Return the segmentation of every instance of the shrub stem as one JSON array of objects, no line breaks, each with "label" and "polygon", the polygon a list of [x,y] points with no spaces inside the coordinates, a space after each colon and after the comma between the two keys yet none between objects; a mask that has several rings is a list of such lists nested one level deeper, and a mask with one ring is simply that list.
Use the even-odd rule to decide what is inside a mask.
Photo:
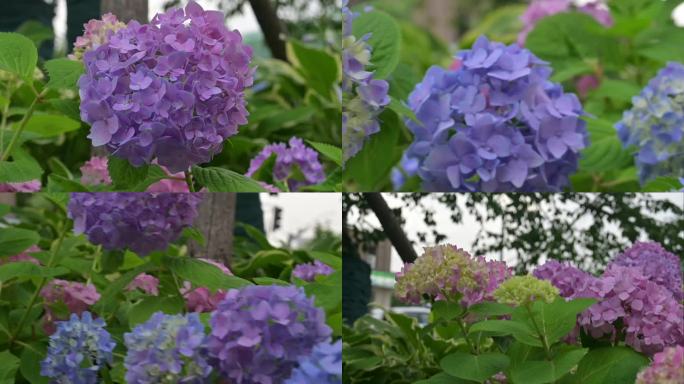
[{"label": "shrub stem", "polygon": [[18,141],[20,136],[34,112],[38,103],[40,102],[47,92],[48,90],[47,88],[36,96],[20,123],[18,128],[15,131],[8,146],[6,151],[3,152],[0,161],[7,161],[9,158],[14,147]]}]

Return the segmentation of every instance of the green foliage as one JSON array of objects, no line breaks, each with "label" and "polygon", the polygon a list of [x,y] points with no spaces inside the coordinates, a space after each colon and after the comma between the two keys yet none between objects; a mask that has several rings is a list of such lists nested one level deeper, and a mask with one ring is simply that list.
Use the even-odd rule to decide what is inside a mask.
[{"label": "green foliage", "polygon": [[84,66],[82,62],[63,58],[59,59],[48,60],[45,64],[48,74],[50,78],[47,84],[48,87],[55,89],[60,89],[64,88],[71,89],[75,89],[79,78],[84,72]]},{"label": "green foliage", "polygon": [[400,56],[401,40],[401,34],[399,26],[393,18],[385,13],[380,11],[363,12],[354,20],[353,27],[353,34],[358,39],[370,34],[368,44],[373,48],[371,60],[370,60],[374,67],[374,77],[380,79],[384,79],[394,71],[398,64]]},{"label": "green foliage", "polygon": [[29,38],[17,33],[12,33],[2,32],[0,35],[0,69],[14,74],[25,80],[31,80],[33,76],[34,70],[37,63],[37,50],[35,45]]},{"label": "green foliage", "polygon": [[30,230],[19,228],[4,228],[0,233],[0,257],[3,257],[16,255],[26,250],[33,245],[37,244],[40,238],[38,233]]},{"label": "green foliage", "polygon": [[213,167],[209,168],[193,167],[193,174],[197,182],[201,185],[207,188],[209,192],[263,192],[266,190],[255,181],[245,176],[226,169]]},{"label": "green foliage", "polygon": [[445,372],[450,375],[463,379],[474,381],[481,383],[495,374],[506,369],[510,361],[508,357],[500,353],[486,353],[478,355],[473,355],[461,352],[456,352],[444,357],[440,363]]},{"label": "green foliage", "polygon": [[633,383],[639,370],[643,367],[649,364],[649,360],[644,356],[627,347],[612,347],[608,348],[601,348],[593,350],[586,355],[580,362],[577,371],[575,383],[592,384],[629,384]]}]

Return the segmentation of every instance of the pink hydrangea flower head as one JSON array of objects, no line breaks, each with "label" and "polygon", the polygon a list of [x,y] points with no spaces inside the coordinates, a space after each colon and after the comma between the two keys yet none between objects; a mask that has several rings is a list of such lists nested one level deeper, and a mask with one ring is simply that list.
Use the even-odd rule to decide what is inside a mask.
[{"label": "pink hydrangea flower head", "polygon": [[652,364],[640,372],[637,376],[636,384],[679,384],[684,383],[684,346],[679,345],[666,348],[661,352],[654,355]]},{"label": "pink hydrangea flower head", "polygon": [[70,313],[74,313],[80,315],[100,299],[100,295],[97,291],[94,285],[58,279],[54,279],[45,285],[39,294],[43,298],[46,312],[44,326],[45,330],[49,335],[55,331],[54,322],[58,320],[64,320],[67,318],[60,318],[54,311],[52,307],[55,304],[60,302],[65,304]]},{"label": "pink hydrangea flower head", "polygon": [[149,295],[154,296],[158,296],[159,294],[158,285],[159,287],[159,279],[151,275],[143,273],[137,276],[127,287],[127,291],[133,291],[139,289]]},{"label": "pink hydrangea flower head", "polygon": [[672,292],[675,298],[680,301],[684,298],[683,285],[682,287],[683,280],[679,257],[663,248],[659,243],[653,242],[636,242],[634,245],[615,257],[612,264],[630,267],[636,267],[641,269],[643,274],[652,281],[665,287]]},{"label": "pink hydrangea flower head", "polygon": [[116,16],[110,13],[102,15],[102,19],[93,19],[84,24],[84,34],[75,39],[73,54],[69,55],[69,58],[73,60],[81,60],[85,52],[93,50],[97,48],[108,41],[109,37],[115,32],[126,27],[125,23],[119,21]]},{"label": "pink hydrangea flower head", "polygon": [[173,174],[165,167],[161,166],[162,170],[172,179],[164,179],[157,182],[148,187],[147,192],[168,193],[185,193],[189,192],[189,188],[186,181],[184,179],[185,175],[181,172]]},{"label": "pink hydrangea flower head", "polygon": [[6,183],[0,183],[0,192],[22,193],[33,192],[37,192],[41,190],[41,184],[40,180],[33,180],[28,182]]},{"label": "pink hydrangea flower head", "polygon": [[524,26],[518,37],[518,41],[519,45],[524,46],[528,35],[534,28],[539,20],[549,16],[564,12],[575,10],[588,14],[593,17],[596,21],[605,26],[610,26],[614,23],[609,9],[605,3],[601,1],[580,6],[576,6],[572,0],[532,0],[528,8],[521,17]]},{"label": "pink hydrangea flower head", "polygon": [[34,257],[30,255],[31,253],[40,252],[40,248],[34,245],[20,254],[4,258],[0,258],[0,265],[6,264],[14,262],[28,262],[37,265],[41,265],[40,261]]},{"label": "pink hydrangea flower head", "polygon": [[99,185],[109,185],[113,183],[108,171],[108,159],[105,157],[92,156],[80,169],[82,174],[81,180],[81,184],[94,186]]},{"label": "pink hydrangea flower head", "polygon": [[445,296],[462,295],[461,304],[469,306],[482,301],[493,299],[493,293],[500,284],[513,273],[506,267],[504,263],[495,261],[487,261],[482,257],[473,257],[465,251],[453,245],[442,245],[433,247],[426,247],[424,254],[413,263],[405,264],[401,272],[397,273],[397,283],[395,289],[395,293],[399,299],[411,303],[418,304],[426,297],[436,300],[444,300]]},{"label": "pink hydrangea flower head", "polygon": [[[203,287],[192,288],[192,283],[185,281],[181,290],[181,292],[186,301],[186,305],[189,311],[201,313],[206,312],[210,312],[216,309],[218,305],[225,297],[226,291],[222,290],[218,290],[213,293],[207,288]],[[214,260],[201,258],[200,260],[218,267],[223,272],[228,275],[233,275],[231,271],[225,265]]]},{"label": "pink hydrangea flower head", "polygon": [[[666,347],[684,343],[684,306],[676,300],[668,289],[644,276],[640,268],[611,265],[602,276],[589,286],[588,291],[601,300],[580,314],[579,322],[588,334],[595,338],[607,337],[614,339],[624,334],[625,343],[638,351],[648,354],[653,354],[662,350]],[[619,319],[623,325],[621,329],[615,329]]]}]

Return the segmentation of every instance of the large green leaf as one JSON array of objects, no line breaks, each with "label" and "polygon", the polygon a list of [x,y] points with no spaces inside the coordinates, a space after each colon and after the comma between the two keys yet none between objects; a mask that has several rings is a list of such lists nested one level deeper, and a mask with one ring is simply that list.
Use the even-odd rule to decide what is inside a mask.
[{"label": "large green leaf", "polygon": [[320,153],[331,160],[338,165],[342,167],[342,149],[332,145],[318,142],[308,141],[309,144]]},{"label": "large green leaf", "polygon": [[26,152],[23,148],[15,147],[12,153],[12,158],[8,161],[0,161],[0,183],[9,183],[26,182],[42,178],[43,171],[38,162]]},{"label": "large green leaf", "polygon": [[457,303],[450,302],[444,301],[436,301],[432,306],[431,310],[434,320],[435,321],[444,320],[448,321],[453,319],[459,316],[463,313],[463,308]]},{"label": "large green leaf", "polygon": [[444,372],[434,375],[427,379],[417,381],[412,384],[467,384],[472,383],[472,381],[461,379],[450,375]]},{"label": "large green leaf", "polygon": [[334,85],[337,83],[340,75],[340,66],[338,61],[334,56],[327,52],[322,50],[306,46],[292,39],[288,44],[288,55],[295,67],[299,69],[302,74],[306,79],[311,88],[315,90],[323,96],[330,98],[333,94]]},{"label": "large green leaf", "polygon": [[221,271],[218,267],[200,260],[186,257],[164,257],[164,265],[175,274],[184,280],[191,282],[194,286],[205,287],[213,291],[220,289],[229,289],[243,287],[251,284],[250,282],[235,276],[228,275]]},{"label": "large green leaf", "polygon": [[0,266],[0,281],[7,281],[14,278],[49,278],[69,273],[69,270],[63,267],[50,268],[37,265],[30,262],[15,262],[1,265]]},{"label": "large green leaf", "polygon": [[15,381],[15,375],[18,369],[20,364],[20,360],[15,356],[8,351],[0,352],[0,384],[13,384]]},{"label": "large green leaf", "polygon": [[577,378],[576,382],[584,384],[633,384],[637,373],[645,366],[649,364],[648,358],[627,347],[607,347],[593,350],[590,352],[581,360],[576,374]]},{"label": "large green leaf", "polygon": [[588,348],[574,348],[561,352],[550,361],[525,361],[511,369],[511,374],[513,381],[517,383],[534,384],[538,384],[551,383],[556,381],[572,370],[578,363],[588,352]]},{"label": "large green leaf", "polygon": [[527,323],[508,320],[486,320],[473,324],[469,330],[470,333],[481,332],[486,332],[501,336],[506,335],[512,335],[515,339],[524,344],[539,347],[543,345],[535,331]]},{"label": "large green leaf", "polygon": [[543,301],[537,301],[532,304],[532,319],[526,309],[522,307],[516,308],[512,316],[512,320],[516,322],[525,324],[531,329],[539,330],[543,334],[547,341],[548,346],[565,336],[575,327],[577,319],[577,315],[595,303],[596,299],[583,298],[566,301],[562,298],[558,298],[553,303],[547,303]]},{"label": "large green leaf", "polygon": [[36,66],[38,57],[36,48],[34,44],[29,38],[17,33],[12,33],[0,32],[0,69],[11,72],[28,81],[32,81],[34,70]]},{"label": "large green leaf", "polygon": [[498,353],[485,353],[478,355],[473,355],[461,352],[454,352],[441,359],[440,364],[441,368],[448,374],[456,377],[481,383],[495,374],[506,369],[509,364],[509,360],[508,356]]},{"label": "large green leaf", "polygon": [[39,233],[33,231],[19,228],[8,227],[0,229],[0,257],[11,256],[17,255],[33,245],[37,244],[40,239]]},{"label": "large green leaf", "polygon": [[124,290],[126,286],[138,276],[139,274],[148,272],[154,270],[155,268],[154,264],[150,263],[145,263],[147,264],[140,265],[129,271],[124,274],[116,280],[109,284],[102,294],[100,299],[96,304],[97,311],[101,314],[106,311],[108,312],[112,312],[116,309],[117,299]]},{"label": "large green leaf", "polygon": [[257,181],[250,178],[227,169],[214,167],[205,168],[197,167],[193,167],[193,174],[197,182],[201,185],[205,187],[211,192],[267,192]]},{"label": "large green leaf", "polygon": [[[60,135],[67,132],[75,131],[81,127],[81,122],[73,120],[65,116],[53,114],[34,114],[28,121],[25,126],[24,131],[34,133],[41,137],[51,137]],[[14,129],[18,129],[17,124],[14,124]]]},{"label": "large green leaf", "polygon": [[61,89],[63,88],[72,89],[76,88],[79,78],[84,72],[84,66],[82,62],[63,58],[59,58],[46,61],[45,66],[49,75],[49,79],[47,86],[54,89]]},{"label": "large green leaf", "polygon": [[341,305],[342,299],[342,294],[341,290],[342,282],[342,271],[337,271],[333,273],[308,284],[304,287],[307,294],[314,297],[316,305],[328,311],[336,309]]},{"label": "large green leaf", "polygon": [[372,52],[371,63],[375,71],[374,77],[380,79],[385,78],[391,74],[397,66],[399,62],[402,37],[400,28],[394,18],[380,11],[363,12],[353,21],[353,34],[358,39],[370,34],[368,43],[372,48]]},{"label": "large green leaf", "polygon": [[31,348],[24,348],[21,354],[21,360],[20,371],[23,377],[32,384],[48,384],[50,379],[40,374],[41,361],[45,359],[47,348],[44,343],[35,343],[31,344]]},{"label": "large green leaf", "polygon": [[185,306],[184,300],[180,297],[175,296],[171,297],[149,297],[145,298],[131,307],[128,313],[128,320],[131,327],[146,321],[156,312],[162,312],[166,314],[174,314],[181,313]]}]

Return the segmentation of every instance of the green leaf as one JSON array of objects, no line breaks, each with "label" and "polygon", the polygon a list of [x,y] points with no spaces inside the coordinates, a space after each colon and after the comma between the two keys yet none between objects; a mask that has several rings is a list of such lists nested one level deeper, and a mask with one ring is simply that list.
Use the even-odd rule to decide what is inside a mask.
[{"label": "green leaf", "polygon": [[277,285],[286,286],[291,285],[289,282],[269,277],[256,277],[252,280],[258,285]]},{"label": "green leaf", "polygon": [[14,262],[6,264],[0,266],[0,281],[7,281],[16,278],[31,278],[35,277],[42,278],[48,278],[63,275],[69,273],[68,269],[61,267],[50,268],[37,265],[30,262]]},{"label": "green leaf", "polygon": [[352,26],[354,36],[358,39],[363,38],[365,35],[370,34],[368,44],[373,47],[371,61],[374,68],[374,77],[377,79],[384,79],[392,73],[399,63],[402,37],[400,27],[393,17],[381,11],[362,12],[354,21]]},{"label": "green leaf", "polygon": [[340,288],[342,285],[342,271],[337,271],[320,279],[318,279],[314,282],[307,284],[304,288],[307,294],[314,297],[316,306],[319,306],[327,311],[335,309],[341,305],[342,299],[342,292]]},{"label": "green leaf", "polygon": [[59,58],[46,61],[45,66],[49,75],[49,79],[47,86],[53,89],[75,89],[80,76],[84,73],[84,66],[82,62],[68,59],[66,58]]},{"label": "green leaf", "polygon": [[162,312],[166,314],[177,314],[182,312],[185,306],[184,300],[180,297],[174,296],[172,297],[147,297],[142,300],[131,307],[128,313],[128,319],[130,327],[133,327],[148,320],[155,312]]},{"label": "green leaf", "polygon": [[450,375],[444,372],[434,375],[427,379],[417,381],[412,384],[467,384],[472,382],[470,381],[464,380]]},{"label": "green leaf", "polygon": [[308,143],[315,149],[326,157],[330,159],[335,163],[340,166],[342,166],[342,149],[332,145],[323,143],[320,143],[308,140]]},{"label": "green leaf", "polygon": [[580,348],[563,351],[554,357],[552,361],[525,361],[511,369],[511,376],[514,382],[518,383],[535,384],[541,384],[555,382],[573,369],[578,363],[588,352],[588,348]]},{"label": "green leaf", "polygon": [[20,147],[14,147],[12,155],[12,159],[9,161],[0,161],[0,183],[7,183],[26,182],[42,178],[43,170],[38,163],[38,162]]},{"label": "green leaf", "polygon": [[499,353],[484,353],[480,355],[472,355],[461,352],[454,352],[441,359],[440,364],[441,368],[448,374],[460,378],[468,380],[476,381],[481,383],[495,374],[506,369],[510,361],[507,356]]},{"label": "green leaf", "polygon": [[322,50],[306,46],[294,40],[288,41],[288,57],[295,67],[299,69],[303,76],[307,79],[307,83],[322,96],[329,98],[333,96],[333,89],[340,76],[340,66],[338,60],[332,55]]},{"label": "green leaf", "polygon": [[191,227],[185,227],[182,233],[182,237],[183,237],[194,240],[198,244],[201,246],[205,246],[206,245],[206,241],[204,235],[197,228]]},{"label": "green leaf", "polygon": [[[558,298],[554,302],[550,303],[539,301],[534,302],[532,306],[532,312],[536,326],[539,330],[547,339],[547,343],[550,345],[565,336],[575,327],[577,319],[577,315],[595,303],[596,299],[583,298],[566,301],[562,298]],[[512,318],[513,321],[527,324],[530,329],[535,329],[534,325],[526,309],[522,307],[518,307],[513,313]]]},{"label": "green leaf", "polygon": [[19,26],[15,31],[27,37],[39,48],[42,43],[46,41],[54,41],[54,34],[52,28],[38,21],[34,20],[27,20]]},{"label": "green leaf", "polygon": [[312,259],[320,261],[336,270],[342,270],[342,258],[337,255],[325,252],[315,251],[307,251],[307,253]]},{"label": "green leaf", "polygon": [[20,364],[20,360],[15,356],[8,351],[0,352],[0,384],[13,384],[15,381],[15,376]]},{"label": "green leaf", "polygon": [[435,322],[442,320],[451,320],[459,316],[463,313],[463,308],[460,304],[444,301],[438,301],[433,304],[431,310]]},{"label": "green leaf", "polygon": [[486,320],[472,325],[469,330],[469,333],[480,332],[491,332],[498,336],[511,335],[517,340],[522,343],[533,346],[540,347],[543,345],[535,332],[531,327],[524,323],[510,320]]},{"label": "green leaf", "polygon": [[266,159],[255,173],[250,177],[254,180],[261,181],[268,184],[273,185],[275,184],[273,176],[273,170],[275,166],[277,158],[277,154],[273,153]]},{"label": "green leaf", "polygon": [[501,316],[509,314],[513,312],[513,308],[509,305],[493,302],[486,301],[484,302],[478,303],[468,307],[468,312],[476,313],[486,317],[493,316]]},{"label": "green leaf", "polygon": [[599,88],[593,91],[591,95],[593,97],[605,98],[626,103],[631,103],[632,97],[639,94],[641,91],[641,87],[633,82],[623,80],[607,79],[603,79]]},{"label": "green leaf", "polygon": [[145,165],[140,167],[136,167],[132,165],[126,160],[111,155],[108,160],[108,171],[116,189],[119,190],[126,190],[142,182],[146,179],[149,172],[149,166]]},{"label": "green leaf", "polygon": [[[24,129],[27,132],[31,132],[43,137],[52,137],[60,135],[64,133],[78,130],[81,126],[81,122],[73,120],[65,116],[48,114],[34,114],[27,123]],[[14,129],[17,129],[16,123]]]},{"label": "green leaf", "polygon": [[397,115],[407,117],[415,122],[420,124],[420,122],[413,111],[401,101],[394,98],[392,98],[389,105],[389,108],[394,111]]},{"label": "green leaf", "polygon": [[649,359],[630,348],[626,347],[609,347],[592,350],[581,360],[576,374],[577,378],[577,383],[588,384],[633,384],[637,374],[643,367],[649,364]]},{"label": "green leaf", "polygon": [[206,168],[202,168],[196,166],[192,168],[194,177],[199,184],[205,187],[211,192],[267,192],[257,181],[237,173],[223,168],[212,167]]},{"label": "green leaf", "polygon": [[40,374],[41,361],[45,358],[47,349],[45,343],[35,343],[30,345],[33,348],[24,348],[21,355],[20,371],[22,376],[32,384],[49,384],[49,378],[45,377]]},{"label": "green leaf", "polygon": [[590,146],[582,151],[580,161],[580,170],[591,172],[604,172],[622,168],[633,162],[633,156],[623,148],[622,144],[617,137],[611,137],[596,142],[592,142]]},{"label": "green leaf", "polygon": [[0,32],[0,70],[4,70],[15,74],[28,81],[32,81],[34,70],[36,66],[38,57],[37,50],[34,44],[29,38],[17,33],[12,33]]},{"label": "green leaf", "polygon": [[676,191],[680,190],[684,187],[678,178],[672,177],[660,177],[648,182],[642,189],[643,192],[665,192]]},{"label": "green leaf", "polygon": [[11,256],[17,255],[26,250],[33,245],[37,244],[40,239],[40,235],[36,232],[19,228],[8,227],[8,228],[0,228],[0,257]]},{"label": "green leaf", "polygon": [[251,285],[249,281],[233,276],[228,275],[221,271],[218,267],[200,260],[186,257],[164,257],[164,265],[171,271],[183,280],[191,282],[194,286],[201,287],[205,287],[213,291],[220,289],[231,289]]},{"label": "green leaf", "polygon": [[89,188],[83,185],[78,182],[53,173],[48,176],[47,192],[88,192],[91,190]]},{"label": "green leaf", "polygon": [[119,279],[109,284],[102,294],[100,299],[96,304],[97,312],[102,315],[105,311],[112,312],[116,309],[117,298],[124,290],[126,286],[140,274],[155,270],[155,265],[151,263],[148,263],[138,266],[122,275]]}]

